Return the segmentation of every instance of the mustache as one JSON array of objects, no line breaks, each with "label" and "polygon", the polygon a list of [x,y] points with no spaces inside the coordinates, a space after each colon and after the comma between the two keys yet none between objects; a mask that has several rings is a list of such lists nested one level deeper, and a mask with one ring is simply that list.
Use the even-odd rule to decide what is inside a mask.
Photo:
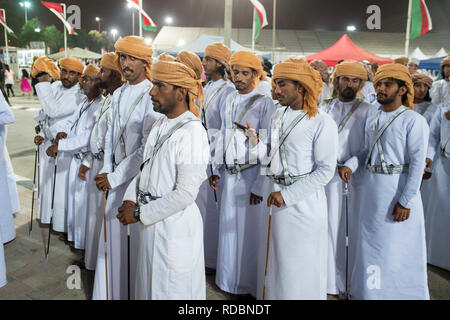
[{"label": "mustache", "polygon": [[121,70],[124,72],[128,71],[131,72],[135,72],[133,70],[127,67],[125,67],[125,68]]}]

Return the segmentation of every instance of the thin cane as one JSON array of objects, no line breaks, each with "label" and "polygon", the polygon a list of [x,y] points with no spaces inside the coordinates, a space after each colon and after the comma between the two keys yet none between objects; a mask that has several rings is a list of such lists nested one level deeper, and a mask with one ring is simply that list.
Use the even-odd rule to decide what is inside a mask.
[{"label": "thin cane", "polygon": [[[211,146],[210,139],[206,122],[206,117],[205,113],[202,108],[201,111],[203,119],[203,125],[206,131],[207,135],[208,142],[209,146]],[[216,207],[217,210],[219,211],[218,201],[217,194],[215,189],[213,189],[215,201]],[[212,163],[210,160],[209,166],[211,174],[211,176],[213,176],[213,172]]]},{"label": "thin cane", "polygon": [[130,300],[130,225],[127,225],[127,244],[128,250],[127,255],[128,275],[128,300]]},{"label": "thin cane", "polygon": [[36,168],[38,156],[39,156],[38,153],[39,147],[37,146],[36,148],[34,165],[33,184],[32,198],[31,209],[31,214],[29,230],[29,236],[31,235],[33,224],[34,203],[35,197],[36,179],[36,174],[37,168]]},{"label": "thin cane", "polygon": [[106,219],[106,206],[107,192],[103,192],[103,209],[104,229],[104,244],[105,252],[104,250],[105,260],[105,266],[106,286],[106,300],[109,300],[108,272],[107,263],[108,265],[107,250],[107,238]]},{"label": "thin cane", "polygon": [[55,158],[54,175],[53,182],[52,201],[51,205],[52,215],[50,220],[50,224],[49,229],[47,247],[45,256],[47,260],[48,258],[49,251],[50,245],[50,241],[51,235],[52,223],[54,212],[54,206],[55,188],[56,181],[57,165],[57,158]]},{"label": "thin cane", "polygon": [[[346,230],[346,239],[345,237],[346,245],[346,282],[345,287],[346,289],[345,294],[347,298],[348,296],[348,257],[349,245],[348,226],[348,200],[349,194],[348,183],[345,183],[344,186],[345,206],[346,210],[345,212]],[[347,173],[345,173],[345,177],[347,180]]]},{"label": "thin cane", "polygon": [[269,255],[270,243],[270,236],[271,226],[272,210],[272,206],[271,204],[269,211],[269,217],[268,230],[267,243],[267,247],[266,262],[265,267],[264,282],[263,295],[262,300],[265,300],[266,286],[266,280],[268,268]]}]

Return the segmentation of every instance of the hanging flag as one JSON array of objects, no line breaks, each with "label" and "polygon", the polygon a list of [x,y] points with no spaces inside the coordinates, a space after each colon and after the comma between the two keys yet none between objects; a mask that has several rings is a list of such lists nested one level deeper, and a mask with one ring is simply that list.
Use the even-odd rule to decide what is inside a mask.
[{"label": "hanging flag", "polygon": [[257,0],[250,0],[255,10],[254,19],[255,28],[255,32],[253,36],[255,41],[258,38],[261,32],[262,28],[263,28],[268,25],[266,12],[265,9],[261,3]]},{"label": "hanging flag", "polygon": [[[0,9],[0,24],[4,26],[4,27],[7,31],[10,34],[14,34],[14,31],[7,26],[3,16],[3,13]],[[14,37],[16,37],[15,34]]]},{"label": "hanging flag", "polygon": [[411,20],[410,39],[417,38],[431,30],[432,30],[432,23],[430,14],[425,2],[425,0],[412,0],[411,13]]},{"label": "hanging flag", "polygon": [[52,12],[62,21],[70,35],[78,35],[68,21],[67,22],[64,16],[64,11],[61,4],[60,3],[56,3],[41,1],[42,4],[46,7]]},{"label": "hanging flag", "polygon": [[142,8],[142,11],[139,4],[139,0],[126,0],[127,3],[131,4],[133,8],[137,9],[140,12],[142,21],[142,25],[144,30],[149,31],[156,32],[157,28],[157,26],[149,16]]}]

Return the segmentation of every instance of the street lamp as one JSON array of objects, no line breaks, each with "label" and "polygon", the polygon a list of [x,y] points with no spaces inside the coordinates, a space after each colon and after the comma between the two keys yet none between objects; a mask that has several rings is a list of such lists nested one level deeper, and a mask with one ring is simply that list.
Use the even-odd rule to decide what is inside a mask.
[{"label": "street lamp", "polygon": [[98,23],[98,28],[100,33],[100,27],[102,19],[98,17],[95,18]]},{"label": "street lamp", "polygon": [[348,31],[352,32],[356,30],[356,27],[354,25],[351,25],[347,26],[347,31]]},{"label": "street lamp", "polygon": [[24,2],[19,2],[19,4],[20,6],[25,8],[25,24],[26,24],[28,20],[27,17],[27,9],[31,7],[31,3],[28,1],[22,1]]},{"label": "street lamp", "polygon": [[135,12],[133,5],[129,3],[128,2],[127,6],[130,10],[131,8],[132,16],[132,35],[135,35],[135,23],[134,10]]},{"label": "street lamp", "polygon": [[114,42],[116,40],[116,36],[118,32],[118,30],[117,29],[113,29],[112,28],[111,33],[113,36]]}]

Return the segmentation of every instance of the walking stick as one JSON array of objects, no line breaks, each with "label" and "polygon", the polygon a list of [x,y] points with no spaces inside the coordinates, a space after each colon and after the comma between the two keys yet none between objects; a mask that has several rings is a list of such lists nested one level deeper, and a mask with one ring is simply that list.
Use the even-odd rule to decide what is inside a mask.
[{"label": "walking stick", "polygon": [[272,210],[272,206],[271,204],[269,211],[269,219],[268,228],[267,247],[266,262],[265,267],[264,282],[263,295],[262,300],[265,300],[266,286],[266,281],[268,266],[269,253],[270,245],[270,236],[271,226]]},{"label": "walking stick", "polygon": [[127,272],[128,280],[128,300],[130,300],[130,225],[127,225],[127,247],[128,249],[127,256],[128,274]]},{"label": "walking stick", "polygon": [[[345,207],[345,229],[346,235],[345,239],[346,245],[346,276],[345,281],[346,281],[345,285],[345,289],[344,298],[348,300],[348,257],[349,245],[348,224],[348,200],[349,194],[348,183],[345,183],[344,186]],[[347,180],[347,173],[345,173],[345,177]]]},{"label": "walking stick", "polygon": [[32,199],[31,208],[31,214],[29,230],[29,236],[31,235],[33,224],[34,202],[35,198],[34,199],[36,184],[36,175],[37,167],[36,169],[37,161],[37,160],[39,156],[39,146],[36,147],[34,166],[33,183]]},{"label": "walking stick", "polygon": [[108,270],[107,263],[108,265],[107,252],[107,235],[106,212],[106,208],[107,192],[103,192],[103,209],[104,229],[104,244],[105,252],[104,250],[105,260],[105,266],[106,286],[106,300],[109,300],[109,295],[108,290],[109,292],[108,279]]},{"label": "walking stick", "polygon": [[49,229],[47,247],[45,256],[47,260],[48,258],[49,251],[50,245],[50,241],[51,235],[52,223],[54,211],[54,206],[55,188],[56,179],[57,167],[57,158],[55,158],[54,175],[53,182],[52,201],[51,205],[52,215],[50,220],[50,224]]}]

